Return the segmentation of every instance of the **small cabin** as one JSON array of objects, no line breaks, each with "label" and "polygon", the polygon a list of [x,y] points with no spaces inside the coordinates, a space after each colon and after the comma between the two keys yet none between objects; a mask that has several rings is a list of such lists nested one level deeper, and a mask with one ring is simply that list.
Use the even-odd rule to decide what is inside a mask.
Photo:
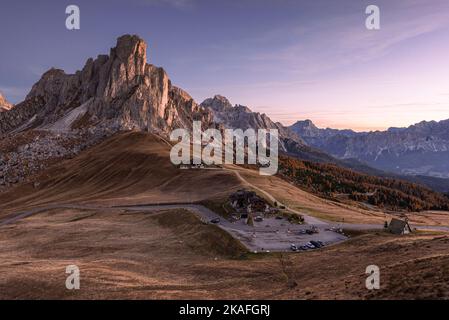
[{"label": "small cabin", "polygon": [[408,222],[409,221],[393,218],[390,223],[388,227],[388,229],[391,233],[399,235],[403,235],[408,234],[412,232],[412,230]]}]

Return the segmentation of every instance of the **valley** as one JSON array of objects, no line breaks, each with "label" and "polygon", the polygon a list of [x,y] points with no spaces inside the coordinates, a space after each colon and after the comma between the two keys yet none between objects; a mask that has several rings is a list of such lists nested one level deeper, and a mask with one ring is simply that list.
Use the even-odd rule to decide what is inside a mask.
[{"label": "valley", "polygon": [[[37,191],[31,183],[1,194],[1,222],[7,220],[20,210],[36,210],[40,211],[0,225],[0,275],[0,298],[91,299],[176,299],[352,299],[399,298],[408,297],[408,289],[396,287],[394,280],[407,267],[407,277],[417,279],[421,297],[435,297],[446,292],[444,270],[428,278],[422,277],[429,269],[446,263],[449,239],[444,230],[436,227],[448,226],[448,213],[436,212],[409,214],[411,223],[421,225],[421,231],[409,236],[395,236],[383,231],[383,223],[390,214],[362,209],[320,198],[297,188],[279,177],[260,176],[257,171],[233,165],[217,170],[181,170],[168,161],[170,147],[162,140],[151,134],[134,132],[117,135],[82,153],[79,157],[62,162],[38,178],[41,183]],[[216,225],[201,223],[217,217],[211,212],[201,215],[194,203],[205,199],[219,201],[240,188],[251,188],[270,201],[276,201],[305,216],[306,222],[313,224],[328,220],[317,237],[295,236],[295,230],[307,229],[310,225],[292,227],[279,225],[267,230],[264,224],[273,223],[269,219],[254,227],[229,223],[225,220]],[[290,242],[304,243],[313,238],[324,240],[324,230],[332,225],[352,229],[355,235],[348,240],[344,236],[335,244],[316,250],[297,253],[290,253]],[[384,284],[395,290],[372,293],[364,289],[364,267],[373,261],[384,266],[383,271],[389,280]],[[68,292],[64,287],[65,267],[68,263],[80,266],[83,290]],[[105,182],[105,176],[113,178],[105,190],[97,187]],[[262,244],[264,237],[260,234],[269,235],[266,239],[282,247],[270,247],[270,242]],[[437,228],[424,231],[427,224]],[[431,289],[430,282],[438,287],[437,291]],[[241,230],[248,230],[246,237]]]}]

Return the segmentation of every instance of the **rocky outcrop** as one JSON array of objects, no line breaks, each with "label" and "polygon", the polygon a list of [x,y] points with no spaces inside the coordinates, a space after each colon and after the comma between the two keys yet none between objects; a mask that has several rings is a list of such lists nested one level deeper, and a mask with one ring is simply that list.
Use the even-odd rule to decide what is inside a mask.
[{"label": "rocky outcrop", "polygon": [[212,114],[214,123],[220,128],[239,129],[245,130],[251,128],[256,130],[261,129],[277,129],[279,133],[279,150],[302,160],[313,161],[327,163],[336,163],[338,160],[321,151],[309,146],[290,128],[284,126],[280,123],[274,122],[265,114],[261,114],[256,112],[252,112],[250,108],[240,105],[233,106],[228,99],[220,95],[216,96],[205,100],[201,105],[204,109],[209,110]]},{"label": "rocky outcrop", "polygon": [[346,137],[356,136],[356,132],[349,130],[340,130],[328,128],[324,129],[321,129],[315,126],[315,124],[310,120],[306,120],[302,121],[298,121],[289,128],[296,133],[301,137],[309,144],[313,145],[318,144],[323,139],[338,135]]},{"label": "rocky outcrop", "polygon": [[200,105],[206,109],[210,110],[213,116],[213,121],[224,128],[236,129],[236,128],[244,130],[251,128],[256,130],[261,129],[277,129],[279,132],[280,146],[284,151],[288,151],[286,147],[286,142],[290,140],[298,144],[302,145],[304,144],[301,138],[291,130],[283,126],[282,124],[273,122],[266,114],[261,114],[256,112],[252,112],[248,107],[240,105],[233,106],[228,99],[220,95],[217,95],[212,98],[207,99]]},{"label": "rocky outcrop", "polygon": [[30,130],[14,135],[8,136],[0,141],[0,192],[19,183],[28,182],[33,179],[34,175],[54,164],[58,163],[62,160],[74,157],[85,149],[94,145],[104,140],[110,133],[109,129],[101,126],[87,129],[73,131],[55,134],[49,131]]},{"label": "rocky outcrop", "polygon": [[78,118],[74,119],[67,130],[102,123],[109,123],[121,130],[129,130],[133,129],[157,132],[166,134],[174,128],[181,127],[190,128],[194,117],[207,124],[211,119],[211,115],[198,106],[188,94],[172,85],[167,74],[163,69],[147,63],[147,44],[137,36],[125,35],[118,39],[116,47],[112,48],[109,55],[101,55],[95,59],[89,59],[82,70],[72,74],[66,74],[63,70],[53,69],[46,72],[39,81],[35,84],[23,103],[18,106],[16,112],[8,117],[0,116],[0,134],[5,134],[18,127],[31,128],[48,128],[78,108],[82,109]]},{"label": "rocky outcrop", "polygon": [[5,112],[11,110],[13,107],[13,105],[7,101],[4,97],[0,91],[0,113],[3,112]]}]

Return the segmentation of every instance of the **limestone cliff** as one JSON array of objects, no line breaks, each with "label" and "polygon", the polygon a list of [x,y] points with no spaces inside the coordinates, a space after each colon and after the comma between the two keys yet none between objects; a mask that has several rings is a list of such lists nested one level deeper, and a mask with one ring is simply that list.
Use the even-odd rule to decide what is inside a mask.
[{"label": "limestone cliff", "polygon": [[[48,70],[33,87],[26,99],[10,112],[0,115],[0,135],[13,130],[35,128],[55,128],[66,130],[107,122],[121,130],[130,130],[135,129],[163,133],[167,133],[177,127],[190,128],[194,118],[201,120],[207,125],[213,117],[195,102],[187,93],[172,85],[167,74],[163,69],[147,63],[147,44],[137,36],[125,35],[118,39],[116,47],[112,48],[109,55],[101,55],[95,59],[89,59],[82,70],[72,74],[66,74],[63,70],[55,69]],[[52,126],[62,121],[64,125]]]}]

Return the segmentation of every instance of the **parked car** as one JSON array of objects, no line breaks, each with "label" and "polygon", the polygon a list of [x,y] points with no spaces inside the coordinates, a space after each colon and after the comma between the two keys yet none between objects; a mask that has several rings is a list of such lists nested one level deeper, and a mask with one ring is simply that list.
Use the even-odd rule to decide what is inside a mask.
[{"label": "parked car", "polygon": [[296,252],[297,250],[298,252],[298,249],[296,245],[295,244],[291,244],[290,248],[291,250]]},{"label": "parked car", "polygon": [[254,221],[255,220],[257,222],[263,222],[264,219],[262,218],[264,217],[259,216],[255,217]]},{"label": "parked car", "polygon": [[281,216],[276,216],[275,219],[279,220],[283,220],[283,217]]},{"label": "parked car", "polygon": [[305,245],[310,249],[316,249],[316,247],[310,242],[309,242]]},{"label": "parked car", "polygon": [[300,247],[300,250],[306,251],[310,249],[308,246],[304,245]]},{"label": "parked car", "polygon": [[210,222],[214,224],[216,224],[220,223],[221,219],[220,221],[220,218],[214,218],[216,219],[212,219]]},{"label": "parked car", "polygon": [[322,244],[320,242],[312,240],[312,241],[309,242],[317,248],[321,248],[322,246]]},{"label": "parked car", "polygon": [[306,233],[310,235],[319,233],[319,231],[317,227],[313,226],[309,229],[308,228],[306,232],[308,232]]}]

